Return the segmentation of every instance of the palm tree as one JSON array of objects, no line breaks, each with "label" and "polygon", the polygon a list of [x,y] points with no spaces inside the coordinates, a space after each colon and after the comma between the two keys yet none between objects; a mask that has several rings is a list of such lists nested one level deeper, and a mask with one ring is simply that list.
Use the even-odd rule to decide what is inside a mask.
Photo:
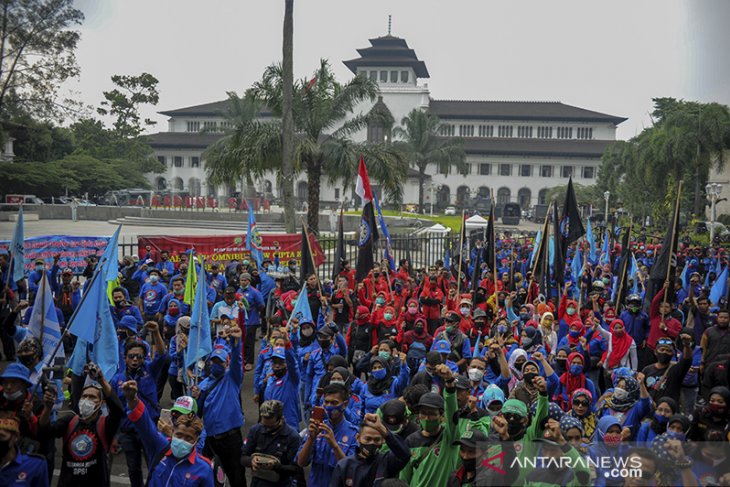
[{"label": "palm tree", "polygon": [[436,164],[439,171],[444,171],[447,175],[453,166],[462,173],[466,168],[463,141],[458,138],[445,139],[439,136],[440,120],[436,115],[414,108],[401,122],[402,127],[395,127],[394,136],[403,140],[395,143],[395,147],[404,154],[408,164],[418,170],[419,190],[419,212],[424,212],[424,188],[426,177],[426,171],[429,164]]}]

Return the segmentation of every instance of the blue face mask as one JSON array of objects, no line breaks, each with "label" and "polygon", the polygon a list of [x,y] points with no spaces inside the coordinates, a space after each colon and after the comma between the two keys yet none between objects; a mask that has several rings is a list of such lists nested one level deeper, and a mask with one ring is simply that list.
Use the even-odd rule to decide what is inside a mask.
[{"label": "blue face mask", "polygon": [[667,423],[669,418],[660,414],[655,412],[654,414],[654,418],[659,424],[663,425]]},{"label": "blue face mask", "polygon": [[189,443],[179,438],[173,437],[171,443],[172,455],[177,458],[183,458],[188,456],[191,452],[194,446],[194,444]]},{"label": "blue face mask", "polygon": [[572,364],[570,367],[570,374],[574,375],[578,375],[582,373],[583,371],[583,366],[578,364]]},{"label": "blue face mask", "polygon": [[569,335],[573,338],[578,338],[580,336],[580,332],[578,331],[571,331],[573,330],[569,331]]},{"label": "blue face mask", "polygon": [[381,297],[377,297],[379,298],[376,298],[376,304],[381,305],[385,304],[385,299]]},{"label": "blue face mask", "polygon": [[327,416],[330,420],[333,419],[333,415],[337,416],[341,415],[344,410],[344,403],[338,406],[324,406],[325,411],[327,415]]},{"label": "blue face mask", "polygon": [[498,325],[498,333],[501,334],[505,334],[509,331],[507,327],[507,326],[500,325],[499,327]]},{"label": "blue face mask", "polygon": [[221,378],[225,373],[226,369],[224,368],[226,367],[221,364],[215,363],[212,363],[210,367],[210,372],[211,376],[217,379]]},{"label": "blue face mask", "polygon": [[528,319],[529,321],[529,314],[527,313],[520,313],[519,317],[521,321],[526,322]]},{"label": "blue face mask", "polygon": [[385,369],[380,369],[376,370],[370,371],[373,378],[377,380],[381,380],[385,378],[387,374],[387,370]]}]

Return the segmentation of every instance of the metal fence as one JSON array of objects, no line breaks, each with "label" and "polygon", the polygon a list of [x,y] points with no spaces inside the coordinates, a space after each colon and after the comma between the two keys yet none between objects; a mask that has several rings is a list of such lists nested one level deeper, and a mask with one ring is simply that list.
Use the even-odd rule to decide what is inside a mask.
[{"label": "metal fence", "polygon": [[[414,269],[427,268],[445,257],[447,249],[453,249],[449,252],[453,255],[458,253],[460,234],[452,232],[447,234],[415,235],[391,235],[391,251],[397,267],[398,261],[402,259],[407,259],[411,262]],[[337,238],[333,236],[318,236],[317,240],[324,254],[325,262],[318,267],[318,274],[323,279],[331,278],[335,264],[335,255],[337,243]],[[119,238],[119,256],[140,254],[136,237]],[[345,258],[349,260],[353,269],[357,261],[359,248],[352,232],[345,239]],[[375,259],[379,261],[384,260],[384,252],[385,240],[381,234],[375,254]],[[481,232],[474,232],[468,238],[473,246],[474,241],[481,238]],[[287,264],[283,261],[282,266]]]}]

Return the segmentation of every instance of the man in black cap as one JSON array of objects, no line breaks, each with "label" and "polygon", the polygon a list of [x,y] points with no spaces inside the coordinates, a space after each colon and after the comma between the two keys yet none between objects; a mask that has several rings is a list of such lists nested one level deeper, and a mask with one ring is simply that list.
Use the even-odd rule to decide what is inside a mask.
[{"label": "man in black cap", "polygon": [[503,468],[504,465],[511,465],[515,457],[515,449],[513,444],[509,444],[509,435],[507,431],[507,421],[502,417],[494,417],[492,428],[502,442],[505,455],[497,469],[506,471],[504,475],[495,474],[497,470],[486,466],[477,471],[478,464],[488,457],[487,450],[489,443],[488,437],[484,432],[477,429],[471,429],[463,432],[460,439],[453,442],[451,446],[459,446],[459,456],[461,460],[461,466],[451,474],[447,486],[452,487],[499,485],[511,485],[517,475],[518,469],[511,469]]},{"label": "man in black cap", "polygon": [[484,417],[488,417],[489,415],[487,411],[477,406],[477,398],[471,395],[471,383],[467,377],[460,375],[458,375],[455,382],[459,416],[460,419],[476,421]]},{"label": "man in black cap", "polygon": [[425,368],[414,375],[411,381],[411,385],[422,384],[426,386],[430,391],[438,393],[442,389],[442,384],[440,379],[436,372],[436,368],[444,362],[442,355],[436,350],[427,352],[425,360]]},{"label": "man in black cap", "polygon": [[[368,413],[364,415],[363,421],[356,436],[358,443],[355,454],[347,457],[339,461],[332,475],[330,482],[330,487],[349,487],[357,485],[380,487],[384,479],[396,477],[402,469],[408,463],[410,452],[403,440],[384,425],[377,414]],[[381,447],[386,444],[391,451],[384,452]]]},{"label": "man in black cap", "polygon": [[[419,426],[408,418],[406,408],[406,404],[402,401],[398,399],[391,399],[380,406],[379,411],[386,428],[404,441],[412,433],[419,431]],[[382,450],[385,451],[388,449],[387,443]]]}]

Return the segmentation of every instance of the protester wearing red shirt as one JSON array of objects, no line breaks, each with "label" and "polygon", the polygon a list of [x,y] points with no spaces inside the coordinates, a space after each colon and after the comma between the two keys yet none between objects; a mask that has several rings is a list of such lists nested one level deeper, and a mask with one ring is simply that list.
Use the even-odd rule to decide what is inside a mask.
[{"label": "protester wearing red shirt", "polygon": [[424,288],[419,297],[419,300],[422,306],[422,312],[427,321],[430,334],[438,327],[441,314],[441,306],[444,300],[444,295],[438,288],[436,276],[430,276],[427,284]]},{"label": "protester wearing red shirt", "polygon": [[666,281],[663,287],[656,295],[651,303],[649,314],[650,320],[650,328],[647,342],[647,346],[653,351],[659,338],[665,337],[676,339],[680,332],[682,327],[681,323],[670,315],[671,309],[671,305],[663,300],[665,293],[670,282]]}]

